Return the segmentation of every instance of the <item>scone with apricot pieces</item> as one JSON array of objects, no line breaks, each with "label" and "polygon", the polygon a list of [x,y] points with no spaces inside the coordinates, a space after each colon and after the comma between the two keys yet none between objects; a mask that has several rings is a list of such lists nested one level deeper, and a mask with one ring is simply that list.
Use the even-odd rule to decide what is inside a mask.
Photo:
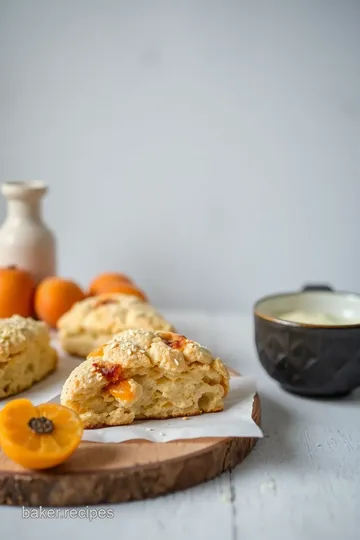
[{"label": "scone with apricot pieces", "polygon": [[56,369],[57,361],[57,354],[50,344],[50,337],[48,328],[45,323],[28,318],[24,318],[15,314],[12,318],[0,319],[0,399],[16,394],[28,388],[45,377]]},{"label": "scone with apricot pieces", "polygon": [[116,293],[112,294],[104,294],[86,299],[77,303],[65,314],[61,317],[58,323],[59,336],[61,344],[64,350],[73,355],[85,357],[93,350],[110,340],[112,336],[126,329],[135,328],[142,328],[152,330],[174,331],[171,324],[167,321],[149,304],[136,296]]},{"label": "scone with apricot pieces", "polygon": [[77,412],[80,416],[86,428],[94,428],[129,424],[138,419],[160,419],[195,415],[223,410],[224,404],[223,399],[229,390],[229,373],[219,358],[214,358],[209,350],[181,335],[169,332],[149,331],[142,329],[125,330],[112,338],[107,344],[92,352],[86,360],[75,368],[65,383],[61,395],[61,403]]}]

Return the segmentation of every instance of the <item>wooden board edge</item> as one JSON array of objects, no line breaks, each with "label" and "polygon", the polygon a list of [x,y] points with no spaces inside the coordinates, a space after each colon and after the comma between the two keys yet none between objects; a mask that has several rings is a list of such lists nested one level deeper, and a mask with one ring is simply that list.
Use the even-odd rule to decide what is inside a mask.
[{"label": "wooden board edge", "polygon": [[[50,506],[54,507],[110,504],[151,498],[189,488],[212,479],[226,471],[232,469],[247,457],[257,442],[257,438],[224,438],[214,440],[214,444],[183,457],[172,458],[161,462],[147,464],[141,467],[132,467],[124,469],[116,469],[80,474],[29,474],[0,472],[0,504],[18,506]],[[253,419],[260,427],[261,421],[261,407],[259,395],[255,394],[253,405]]]}]

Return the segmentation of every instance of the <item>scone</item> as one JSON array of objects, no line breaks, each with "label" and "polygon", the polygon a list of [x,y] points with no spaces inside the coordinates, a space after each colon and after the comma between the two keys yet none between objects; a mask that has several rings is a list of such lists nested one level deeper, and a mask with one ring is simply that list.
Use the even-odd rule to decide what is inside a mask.
[{"label": "scone", "polygon": [[0,399],[7,397],[20,392],[28,388],[45,377],[56,369],[57,361],[57,353],[50,345],[50,337],[48,328],[45,323],[36,321],[30,318],[26,318],[16,315],[7,319],[0,319]]},{"label": "scone", "polygon": [[212,356],[209,350],[181,335],[169,332],[157,332],[140,329],[125,330],[112,338],[107,344],[92,352],[86,361],[77,366],[64,384],[61,395],[61,403],[77,412],[80,416],[86,428],[131,424],[134,420],[147,418],[160,419],[196,415],[207,412],[221,411],[224,407],[223,399],[229,389],[229,374],[221,360]]},{"label": "scone", "polygon": [[175,330],[171,324],[167,321],[150,305],[136,296],[116,293],[117,294],[105,294],[85,299],[77,303],[66,313],[62,316],[58,322],[59,339],[63,349],[70,354],[82,357],[86,357],[91,351],[107,342],[116,334],[126,329],[135,328],[169,331]]}]

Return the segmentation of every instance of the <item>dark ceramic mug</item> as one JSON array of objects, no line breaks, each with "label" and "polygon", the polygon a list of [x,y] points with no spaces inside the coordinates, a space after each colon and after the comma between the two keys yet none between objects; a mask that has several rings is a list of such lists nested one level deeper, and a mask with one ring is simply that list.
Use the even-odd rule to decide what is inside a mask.
[{"label": "dark ceramic mug", "polygon": [[[308,285],[300,292],[280,294],[264,297],[257,301],[254,307],[255,341],[261,363],[269,375],[288,391],[306,396],[323,397],[339,397],[347,394],[360,385],[360,294],[336,292],[326,285]],[[282,319],[283,314],[296,311],[315,313],[326,313],[337,319],[335,323],[325,324],[294,322]]]}]

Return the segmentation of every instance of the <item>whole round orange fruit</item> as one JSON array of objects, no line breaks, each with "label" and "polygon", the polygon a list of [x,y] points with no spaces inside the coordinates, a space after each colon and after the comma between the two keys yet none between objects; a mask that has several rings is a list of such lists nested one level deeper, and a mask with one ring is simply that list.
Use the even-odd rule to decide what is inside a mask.
[{"label": "whole round orange fruit", "polygon": [[35,287],[35,283],[30,273],[14,266],[0,269],[0,318],[6,318],[16,314],[20,315],[24,317],[28,317],[32,315],[32,307],[33,295]]},{"label": "whole round orange fruit", "polygon": [[55,277],[48,277],[41,282],[38,286],[35,293],[35,311],[37,316],[55,329],[58,319],[73,306],[73,304],[84,299],[85,295],[79,286],[73,281]]},{"label": "whole round orange fruit", "polygon": [[120,293],[129,295],[133,295],[138,297],[147,303],[148,300],[144,292],[135,286],[124,282],[123,283],[114,281],[109,283],[104,293]]},{"label": "whole round orange fruit", "polygon": [[94,278],[91,282],[89,288],[89,294],[93,296],[108,292],[108,288],[115,283],[125,283],[131,285],[133,284],[132,280],[124,274],[120,273],[116,273],[103,273]]}]

